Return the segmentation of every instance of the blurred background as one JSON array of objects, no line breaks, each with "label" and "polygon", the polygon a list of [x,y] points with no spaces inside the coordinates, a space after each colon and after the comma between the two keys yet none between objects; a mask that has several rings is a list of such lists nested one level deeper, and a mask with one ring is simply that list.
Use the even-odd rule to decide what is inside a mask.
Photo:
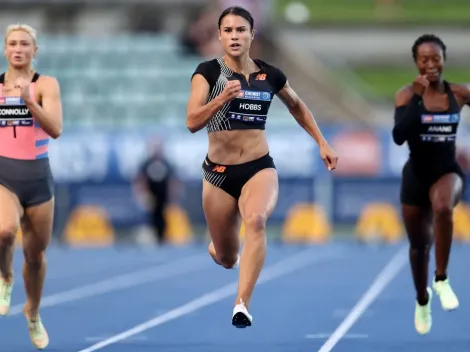
[{"label": "blurred background", "polygon": [[[404,236],[398,210],[401,169],[408,155],[407,146],[395,147],[391,138],[394,93],[401,87],[411,82],[416,74],[411,48],[416,38],[425,33],[433,33],[441,37],[448,49],[445,78],[460,83],[470,82],[469,54],[470,1],[466,0],[309,0],[303,1],[281,0],[89,0],[34,0],[3,0],[0,23],[3,28],[12,23],[25,23],[37,28],[39,51],[36,65],[38,72],[57,77],[61,85],[64,111],[64,132],[59,140],[51,141],[50,156],[56,183],[56,212],[54,239],[60,243],[95,246],[116,243],[138,243],[148,245],[160,242],[183,243],[206,240],[206,228],[201,203],[201,164],[207,150],[207,132],[190,134],[184,125],[191,76],[198,63],[222,55],[217,36],[217,19],[222,10],[231,5],[240,5],[251,11],[255,19],[257,33],[251,54],[279,67],[286,73],[291,84],[312,110],[326,137],[340,155],[339,168],[334,174],[325,172],[315,144],[295,122],[283,105],[276,98],[270,113],[267,130],[271,151],[279,171],[280,193],[277,208],[269,222],[269,240],[322,242],[338,236],[393,240]],[[469,109],[465,107],[459,133],[459,160],[467,171],[470,147]],[[467,207],[462,205],[457,213],[456,234],[465,240],[470,237]]]}]

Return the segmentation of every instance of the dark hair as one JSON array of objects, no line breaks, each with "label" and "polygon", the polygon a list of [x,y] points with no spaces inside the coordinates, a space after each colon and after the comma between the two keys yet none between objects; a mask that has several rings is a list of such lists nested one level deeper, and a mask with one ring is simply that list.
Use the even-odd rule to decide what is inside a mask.
[{"label": "dark hair", "polygon": [[243,8],[238,6],[232,6],[223,11],[219,18],[218,23],[218,27],[220,28],[223,18],[227,16],[228,15],[234,15],[242,17],[248,21],[250,25],[250,29],[252,30],[254,26],[254,20],[250,12]]},{"label": "dark hair", "polygon": [[414,43],[412,47],[412,52],[414,60],[415,62],[417,59],[417,55],[418,47],[423,44],[426,43],[433,43],[439,46],[442,50],[444,59],[446,59],[446,46],[442,40],[438,37],[434,35],[430,34],[427,34],[420,36]]}]

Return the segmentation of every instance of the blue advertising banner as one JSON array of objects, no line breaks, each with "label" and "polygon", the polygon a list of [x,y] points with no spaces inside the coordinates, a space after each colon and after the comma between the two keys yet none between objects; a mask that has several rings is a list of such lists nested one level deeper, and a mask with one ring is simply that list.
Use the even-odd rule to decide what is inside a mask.
[{"label": "blue advertising banner", "polygon": [[[183,195],[179,201],[195,224],[204,222],[201,204],[201,165],[207,152],[207,135],[205,130],[193,135],[183,128],[166,128],[147,131],[125,130],[96,131],[92,130],[74,130],[66,133],[59,139],[50,142],[50,160],[57,187],[57,204],[62,208],[58,213],[67,215],[68,211],[81,204],[92,204],[99,205],[106,209],[115,227],[135,226],[146,221],[146,213],[134,196],[131,185],[139,167],[146,157],[149,141],[155,138],[161,139],[167,159],[174,167],[183,187]],[[280,192],[278,205],[271,221],[282,222],[291,206],[300,202],[313,202],[317,200],[314,189],[315,181],[318,177],[330,179],[332,183],[330,198],[332,206],[331,219],[336,223],[350,223],[355,221],[364,205],[370,202],[384,201],[399,205],[399,187],[402,167],[408,156],[407,146],[398,147],[394,144],[389,130],[368,130],[345,126],[323,128],[323,132],[340,156],[338,171],[327,173],[320,158],[318,148],[313,140],[298,125],[286,128],[271,128],[267,131],[270,153],[274,158],[280,179]],[[460,129],[461,150],[468,151],[470,129]]]}]

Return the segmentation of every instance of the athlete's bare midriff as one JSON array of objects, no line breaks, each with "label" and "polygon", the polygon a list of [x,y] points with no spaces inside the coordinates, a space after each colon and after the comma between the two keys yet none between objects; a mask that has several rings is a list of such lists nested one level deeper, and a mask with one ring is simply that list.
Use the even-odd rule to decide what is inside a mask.
[{"label": "athlete's bare midriff", "polygon": [[260,158],[268,153],[269,149],[264,130],[229,130],[209,133],[209,144],[208,157],[212,162],[227,165],[233,165],[245,163]]}]

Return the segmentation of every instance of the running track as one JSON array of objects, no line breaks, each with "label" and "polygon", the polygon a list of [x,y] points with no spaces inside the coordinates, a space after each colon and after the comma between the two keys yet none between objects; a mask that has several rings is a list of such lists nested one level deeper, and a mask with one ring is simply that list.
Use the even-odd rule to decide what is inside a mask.
[{"label": "running track", "polygon": [[[49,271],[43,300],[42,317],[50,335],[49,351],[88,352],[96,351],[135,352],[153,351],[178,352],[246,351],[294,352],[415,352],[419,350],[430,352],[449,352],[470,350],[470,338],[466,324],[470,321],[468,269],[470,265],[470,246],[455,244],[451,260],[450,277],[461,302],[460,310],[450,313],[443,312],[436,297],[433,301],[434,328],[428,336],[416,335],[413,324],[414,300],[405,244],[369,247],[350,241],[340,241],[321,246],[304,246],[270,245],[266,266],[260,283],[257,287],[250,310],[254,317],[253,326],[247,329],[236,329],[230,324],[238,270],[228,271],[216,266],[208,256],[204,245],[150,249],[123,247],[100,249],[71,249],[51,247],[48,254]],[[25,298],[21,275],[21,254],[18,250],[15,260],[16,283],[10,317],[0,319],[2,347],[6,352],[35,351],[30,343],[21,309]]]}]

